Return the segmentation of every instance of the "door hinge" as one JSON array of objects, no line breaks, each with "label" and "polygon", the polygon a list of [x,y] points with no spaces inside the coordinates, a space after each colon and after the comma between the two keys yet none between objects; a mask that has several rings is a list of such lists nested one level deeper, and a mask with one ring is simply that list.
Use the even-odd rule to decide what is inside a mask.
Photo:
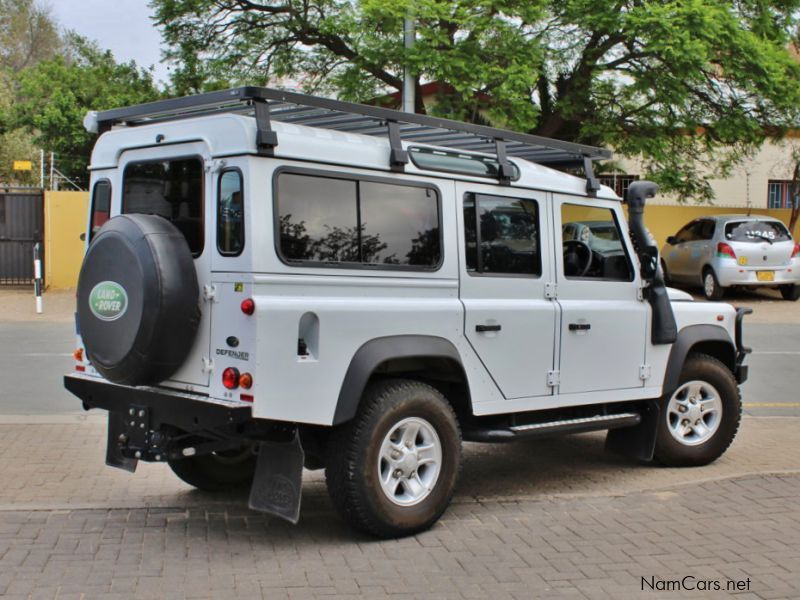
[{"label": "door hinge", "polygon": [[203,286],[203,297],[205,301],[209,301],[213,302],[216,301],[216,286],[213,284],[208,284]]},{"label": "door hinge", "polygon": [[551,370],[547,372],[547,383],[548,387],[556,387],[560,385],[560,371],[556,370]]},{"label": "door hinge", "polygon": [[550,299],[556,299],[558,296],[557,284],[555,283],[549,282],[545,284],[545,298]]},{"label": "door hinge", "polygon": [[639,376],[640,380],[644,381],[648,380],[651,376],[651,369],[650,365],[641,365],[639,369]]},{"label": "door hinge", "polygon": [[207,162],[205,167],[206,171],[212,173],[216,173],[220,171],[225,167],[227,163],[224,159],[212,160],[214,161]]},{"label": "door hinge", "polygon": [[212,358],[206,357],[202,357],[202,373],[212,373],[214,369],[214,362]]},{"label": "door hinge", "polygon": [[645,300],[644,291],[644,287],[641,286],[637,288],[637,298],[640,302]]}]

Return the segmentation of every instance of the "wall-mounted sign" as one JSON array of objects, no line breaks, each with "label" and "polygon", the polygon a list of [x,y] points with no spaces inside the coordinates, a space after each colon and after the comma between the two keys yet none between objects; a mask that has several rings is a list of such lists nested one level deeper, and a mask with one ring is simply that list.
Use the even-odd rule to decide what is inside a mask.
[{"label": "wall-mounted sign", "polygon": [[18,171],[32,171],[32,161],[14,160],[13,163],[13,170]]}]

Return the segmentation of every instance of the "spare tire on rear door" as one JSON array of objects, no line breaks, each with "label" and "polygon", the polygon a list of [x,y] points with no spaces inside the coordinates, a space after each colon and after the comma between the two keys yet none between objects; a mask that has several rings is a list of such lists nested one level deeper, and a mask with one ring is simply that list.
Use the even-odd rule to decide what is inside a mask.
[{"label": "spare tire on rear door", "polygon": [[129,385],[155,384],[168,378],[183,364],[193,344],[200,319],[199,288],[191,251],[182,233],[168,220],[155,215],[127,214],[110,219],[94,236],[83,262],[78,285],[77,303],[80,330],[89,360],[101,375],[112,382]]}]

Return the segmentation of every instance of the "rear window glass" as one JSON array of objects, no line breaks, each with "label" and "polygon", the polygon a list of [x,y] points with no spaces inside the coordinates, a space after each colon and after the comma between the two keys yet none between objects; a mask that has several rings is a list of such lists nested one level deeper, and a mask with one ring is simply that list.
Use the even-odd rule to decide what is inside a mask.
[{"label": "rear window glass", "polygon": [[755,243],[763,241],[787,241],[791,240],[791,236],[785,226],[780,222],[766,221],[747,221],[743,222],[735,222],[727,223],[725,227],[725,239],[738,242],[751,242]]},{"label": "rear window glass", "polygon": [[353,266],[436,268],[441,260],[438,193],[432,188],[349,179],[281,173],[277,181],[277,201],[280,253],[285,260],[295,262]]},{"label": "rear window glass", "polygon": [[155,214],[168,219],[183,233],[194,256],[198,256],[202,253],[204,245],[203,194],[203,164],[201,158],[185,158],[175,160],[152,162],[137,162],[128,164],[124,171],[123,182],[123,213]]},{"label": "rear window glass", "polygon": [[[479,177],[498,178],[499,164],[497,160],[491,157],[436,150],[427,148],[411,147],[409,150],[411,159],[416,166],[423,169],[433,170],[471,175]],[[512,168],[512,180],[519,179],[519,169],[511,162]]]}]

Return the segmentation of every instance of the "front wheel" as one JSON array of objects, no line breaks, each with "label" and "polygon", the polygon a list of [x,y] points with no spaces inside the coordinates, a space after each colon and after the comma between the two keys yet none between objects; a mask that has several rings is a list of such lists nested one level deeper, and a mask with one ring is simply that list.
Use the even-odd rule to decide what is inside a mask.
[{"label": "front wheel", "polygon": [[797,301],[800,297],[800,285],[794,284],[789,284],[785,285],[782,285],[779,287],[781,295],[784,300],[791,301]]},{"label": "front wheel", "polygon": [[655,450],[655,457],[658,462],[670,467],[707,465],[724,453],[733,441],[739,426],[741,415],[741,401],[737,383],[730,370],[716,358],[702,354],[691,354],[687,359],[682,370],[678,387],[670,396],[663,399]]},{"label": "front wheel", "polygon": [[353,420],[339,427],[332,433],[327,451],[326,480],[329,493],[338,512],[355,528],[380,537],[394,537],[410,535],[429,528],[447,508],[455,488],[461,457],[461,434],[455,415],[450,405],[438,390],[418,381],[395,379],[375,382],[368,387],[357,415]]}]

